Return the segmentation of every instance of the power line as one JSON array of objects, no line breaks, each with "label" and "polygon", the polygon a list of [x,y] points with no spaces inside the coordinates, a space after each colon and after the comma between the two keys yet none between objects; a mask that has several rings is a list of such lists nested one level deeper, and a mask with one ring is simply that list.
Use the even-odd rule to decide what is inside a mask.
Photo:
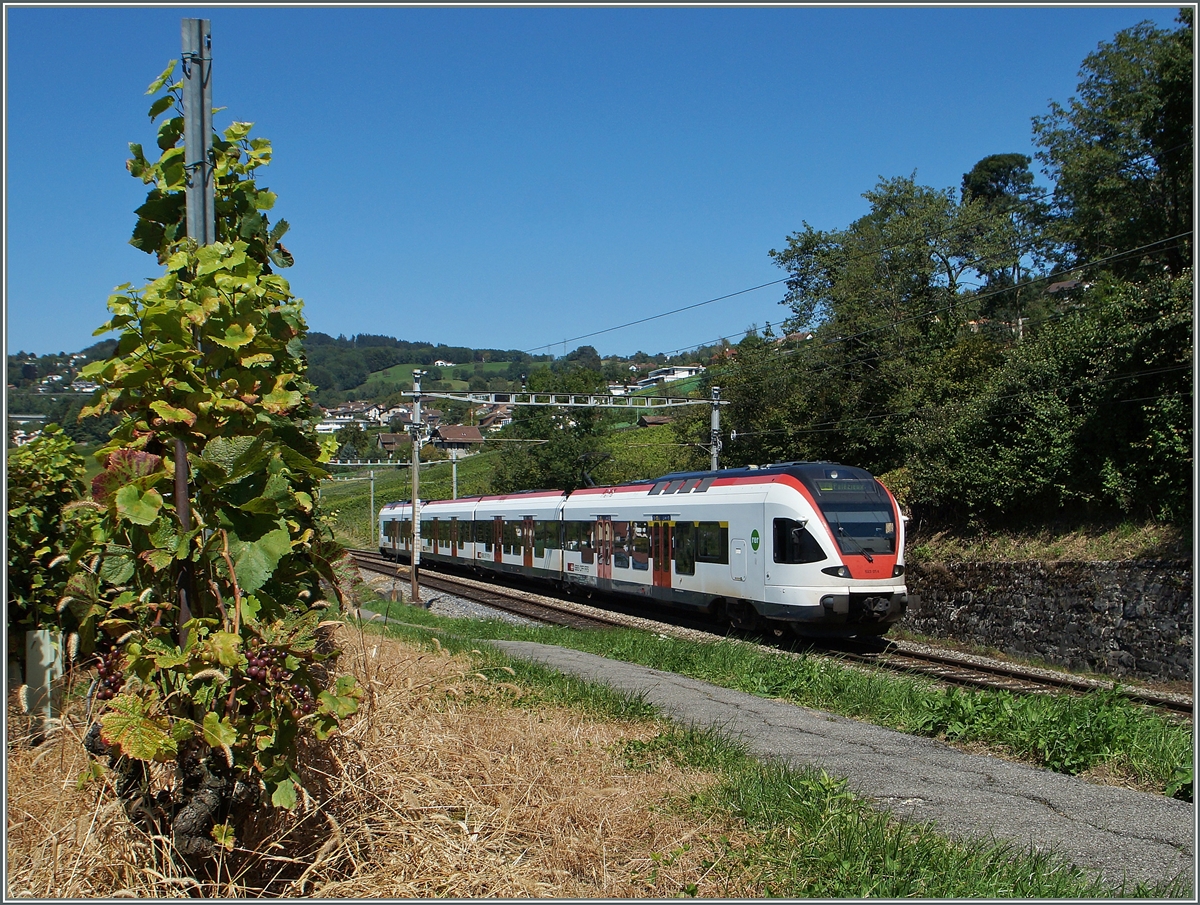
[{"label": "power line", "polygon": [[[892,329],[909,322],[934,317],[955,307],[960,303],[973,303],[1009,293],[1060,277],[1088,270],[1119,259],[1143,253],[1155,246],[1190,236],[1192,230],[1127,251],[1121,252],[1084,264],[1075,265],[1002,288],[964,296],[949,304],[852,334],[823,341],[824,346]],[[673,355],[718,344],[746,331],[739,331],[710,341],[677,349],[668,354]],[[798,349],[786,349],[775,352],[780,356],[794,354]],[[879,356],[868,356],[855,361],[866,361]],[[931,346],[918,346],[914,352]],[[1159,248],[1159,252],[1168,250]]]},{"label": "power line", "polygon": [[650,316],[623,324],[582,335],[539,346],[529,350],[525,350],[525,354],[530,354],[539,349],[551,349],[554,345],[570,343],[604,334],[690,310],[751,292],[787,281],[786,277],[725,295]]},{"label": "power line", "polygon": [[[565,344],[601,335],[687,311],[774,285],[788,282],[793,278],[789,276],[701,302],[685,306],[586,334],[541,345],[525,351],[526,355],[541,349],[549,350],[560,343]],[[995,212],[986,210],[977,218],[961,223],[951,223],[944,229],[925,234],[918,239],[868,250],[857,256],[850,257],[851,261],[896,250],[917,241],[928,243],[956,231],[966,231],[992,217]],[[1133,159],[1120,161],[1110,170],[1110,175],[1118,174],[1126,167],[1145,161],[1168,155],[1191,146],[1192,142],[1184,142],[1157,153],[1149,152]],[[1019,245],[996,255],[997,259],[1003,254],[1013,250],[1020,250],[1022,255],[1040,243],[1040,237],[1030,238],[1028,245]],[[984,257],[964,264],[964,268],[977,269],[974,265],[986,263],[988,258]],[[702,343],[677,350],[674,354],[694,348],[700,348],[713,343]],[[718,342],[737,334],[731,334],[714,341]],[[1173,238],[1190,235],[1189,231]],[[1073,270],[1090,265],[1077,265]],[[1004,292],[1018,287],[1007,287]],[[932,190],[939,193],[946,190]]]}]

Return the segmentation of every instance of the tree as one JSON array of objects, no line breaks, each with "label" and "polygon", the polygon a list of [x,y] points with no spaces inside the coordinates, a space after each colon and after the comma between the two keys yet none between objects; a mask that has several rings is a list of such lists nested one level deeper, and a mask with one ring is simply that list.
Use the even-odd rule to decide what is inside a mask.
[{"label": "tree", "polygon": [[[181,114],[164,119],[157,132],[161,157],[151,162],[134,143],[129,172],[151,186],[131,242],[163,263],[166,273],[139,289],[125,283],[109,298],[110,320],[95,332],[119,332],[113,357],[87,366],[83,373],[103,388],[85,414],[116,415],[121,421],[97,456],[105,467],[92,483],[92,497],[100,510],[92,552],[76,558],[64,600],[72,606],[101,608],[99,718],[86,737],[90,752],[108,758],[128,814],[152,832],[170,835],[177,853],[199,866],[220,849],[232,850],[246,815],[263,795],[274,807],[294,808],[299,794],[298,743],[304,735],[324,739],[356,706],[360,694],[351,676],[331,677],[334,652],[327,630],[339,609],[326,603],[322,583],[340,587],[331,560],[340,550],[327,542],[316,512],[323,469],[301,345],[307,327],[288,283],[271,269],[291,265],[291,255],[278,243],[287,223],[267,223],[276,196],[256,183],[257,169],[272,159],[269,141],[250,137],[251,123],[236,122],[213,140],[218,242],[201,248],[183,234],[184,176]],[[151,86],[151,120],[180,106],[181,85],[170,81],[174,63]],[[187,505],[172,485],[178,438],[187,452]],[[148,769],[156,761],[176,764],[173,778]]]},{"label": "tree", "polygon": [[544,407],[519,407],[514,411],[514,423],[505,429],[506,439],[523,442],[503,442],[492,483],[495,492],[508,493],[536,489],[555,489],[571,491],[584,486],[607,483],[607,452],[604,448],[603,418],[596,409],[572,408],[559,411]]},{"label": "tree", "polygon": [[[809,226],[788,237],[787,248],[769,254],[789,275],[785,300],[793,315],[784,325],[785,332],[816,328],[814,342],[783,356],[769,344],[744,343],[720,379],[723,392],[731,401],[733,429],[747,431],[747,445],[730,444],[734,457],[738,449],[796,457],[838,458],[880,471],[900,465],[899,441],[904,422],[893,413],[921,403],[917,392],[923,371],[936,369],[939,357],[955,345],[979,311],[976,288],[981,272],[1007,256],[1012,234],[1011,220],[979,197],[959,202],[954,191],[918,185],[912,177],[883,180],[863,196],[871,203],[870,211],[843,230],[818,231]],[[738,407],[756,414],[753,427],[738,420]],[[760,450],[750,439],[751,431],[772,439]],[[744,405],[738,394],[744,386]]]},{"label": "tree", "polygon": [[[1009,229],[996,231],[994,243],[995,255],[981,259],[975,267],[984,278],[985,291],[979,311],[983,317],[1014,324],[1029,313],[1030,303],[1041,297],[1041,288],[1023,285],[1027,275],[1058,259],[1057,249],[1045,232],[1049,214],[1045,190],[1034,185],[1034,178],[1029,168],[1032,159],[1025,155],[1012,153],[991,155],[982,159],[963,177],[962,200],[964,204],[976,203],[979,208],[991,215],[1007,218]],[[995,222],[985,222],[983,229],[996,229]]]},{"label": "tree", "polygon": [[368,434],[363,425],[357,422],[351,422],[336,432],[335,437],[338,443],[339,457],[344,458],[352,458],[365,457],[370,453],[372,445],[372,439]]},{"label": "tree", "polygon": [[1058,234],[1070,248],[1077,263],[1085,263],[1153,246],[1142,253],[1107,264],[1113,272],[1129,278],[1160,271],[1164,263],[1173,274],[1191,266],[1191,238],[1169,240],[1188,232],[1192,225],[1192,188],[1193,10],[1181,10],[1179,29],[1165,32],[1147,21],[1120,32],[1084,60],[1077,92],[1065,107],[1052,102],[1049,114],[1033,119],[1037,156],[1055,185],[1053,196]]},{"label": "tree", "polygon": [[53,627],[66,634],[76,634],[75,646],[82,640],[82,654],[87,655],[92,650],[96,612],[89,607],[62,608],[58,606],[71,575],[69,567],[72,548],[84,538],[91,510],[80,505],[85,493],[83,461],[71,440],[57,424],[46,424],[40,435],[26,445],[9,450],[7,461],[7,569],[6,602],[9,650],[17,661],[24,662],[24,631]]},{"label": "tree", "polygon": [[941,519],[981,522],[1049,521],[1068,509],[1094,516],[1150,517],[1181,525],[1190,523],[1192,510],[1191,349],[1191,274],[1186,272],[1173,280],[1160,278],[1144,286],[1112,280],[1094,288],[1095,298],[1042,330],[1028,342],[1008,350],[1003,359],[964,384],[959,395],[915,414],[903,440],[912,483],[911,501]]}]

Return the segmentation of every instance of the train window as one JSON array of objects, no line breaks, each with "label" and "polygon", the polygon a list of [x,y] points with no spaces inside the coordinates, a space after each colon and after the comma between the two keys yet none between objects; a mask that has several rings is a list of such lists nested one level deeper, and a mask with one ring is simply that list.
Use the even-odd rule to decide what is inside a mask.
[{"label": "train window", "polygon": [[715,522],[699,522],[696,529],[696,560],[702,562],[728,564],[728,528],[726,524]]},{"label": "train window", "polygon": [[656,482],[649,492],[649,495],[654,495],[662,493],[667,486],[669,482],[665,481]]},{"label": "train window", "polygon": [[673,538],[675,569],[676,574],[691,575],[695,574],[695,524],[691,522],[677,522],[674,527]]},{"label": "train window", "polygon": [[634,570],[649,570],[649,559],[650,543],[648,522],[640,521],[631,523],[631,565]]},{"label": "train window", "polygon": [[483,543],[485,552],[490,553],[493,551],[493,526],[491,522],[482,520],[477,522],[476,536],[482,544]]},{"label": "train window", "polygon": [[519,531],[520,523],[513,521],[506,521],[503,526],[502,539],[502,553],[510,555],[520,555],[522,544]]},{"label": "train window", "polygon": [[693,478],[695,479],[688,480],[682,488],[677,492],[684,493],[691,492],[700,484],[702,479],[698,478]]},{"label": "train window", "polygon": [[534,556],[540,558],[546,556],[547,534],[547,523],[540,520],[534,521],[533,532],[533,538]]},{"label": "train window", "polygon": [[578,552],[580,548],[579,533],[580,522],[575,521],[566,521],[564,524],[564,550],[568,552]]},{"label": "train window", "polygon": [[581,562],[586,563],[593,563],[595,559],[594,551],[593,532],[593,522],[582,521],[578,523],[580,527],[580,542]]},{"label": "train window", "polygon": [[686,480],[671,481],[664,491],[664,493],[669,494],[677,492],[686,482]]},{"label": "train window", "polygon": [[785,518],[775,518],[773,526],[773,558],[776,563],[795,564],[817,562],[826,559],[826,555],[816,540],[802,522]]},{"label": "train window", "polygon": [[699,493],[705,492],[712,486],[716,479],[716,476],[710,476],[702,479],[699,485],[694,492]]},{"label": "train window", "polygon": [[626,569],[630,567],[630,553],[631,549],[630,522],[612,522],[613,536],[613,565],[618,568]]}]

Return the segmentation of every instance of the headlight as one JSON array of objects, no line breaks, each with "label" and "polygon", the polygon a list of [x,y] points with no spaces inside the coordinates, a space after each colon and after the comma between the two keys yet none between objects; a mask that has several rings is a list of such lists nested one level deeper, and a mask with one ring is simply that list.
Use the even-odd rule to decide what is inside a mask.
[{"label": "headlight", "polygon": [[895,565],[892,572],[893,577],[898,577],[904,574],[906,568],[902,565]]},{"label": "headlight", "polygon": [[841,578],[848,578],[850,577],[848,569],[843,565],[841,566],[834,566],[823,568],[821,571],[825,574]]}]

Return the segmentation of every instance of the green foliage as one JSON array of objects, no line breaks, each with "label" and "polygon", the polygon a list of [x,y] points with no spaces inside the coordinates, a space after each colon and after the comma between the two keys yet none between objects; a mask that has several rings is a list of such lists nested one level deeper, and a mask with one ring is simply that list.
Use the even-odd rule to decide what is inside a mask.
[{"label": "green foliage", "polygon": [[57,424],[48,424],[37,438],[23,446],[10,450],[7,460],[7,571],[6,600],[9,649],[20,661],[24,654],[23,631],[53,627],[68,634],[82,630],[83,653],[90,652],[96,613],[90,606],[59,606],[73,577],[70,560],[88,548],[88,525],[96,513],[81,501],[87,489],[83,481],[83,461],[72,442]]},{"label": "green foliage", "polygon": [[602,415],[594,409],[567,409],[565,414],[546,408],[518,408],[514,411],[514,423],[505,429],[502,443],[493,479],[493,492],[508,493],[534,489],[555,489],[571,491],[590,484],[608,483],[608,453],[603,449],[604,433],[601,428]]},{"label": "green foliage", "polygon": [[1165,793],[1174,798],[1189,802],[1194,802],[1193,789],[1193,763],[1185,763],[1177,767],[1168,784]]},{"label": "green foliage", "polygon": [[[1055,183],[1054,196],[1058,233],[1081,262],[1095,260],[1180,235],[1192,229],[1193,163],[1193,9],[1183,9],[1179,19],[1181,27],[1173,31],[1160,30],[1148,21],[1122,31],[1084,60],[1078,92],[1065,107],[1053,102],[1047,115],[1033,118],[1039,159]],[[1145,277],[1161,267],[1162,257],[1133,256],[1109,265],[1113,271],[1127,278]],[[1191,266],[1191,236],[1173,245],[1165,257],[1172,274]]]},{"label": "green foliage", "polygon": [[353,422],[338,430],[335,434],[335,438],[338,444],[338,451],[339,457],[346,458],[366,457],[372,450],[372,438],[360,423]]},{"label": "green foliage", "polygon": [[845,460],[883,471],[902,465],[899,442],[905,424],[893,414],[923,401],[913,386],[914,377],[958,341],[963,324],[979,316],[979,304],[967,283],[982,270],[1010,260],[1015,227],[1005,212],[983,198],[957,202],[952,191],[918,185],[912,177],[884,180],[865,195],[871,211],[843,230],[818,231],[809,226],[788,237],[788,247],[769,255],[789,273],[787,303],[793,312],[787,331],[816,328],[816,337],[784,357],[775,342],[748,336],[722,374],[709,376],[731,402],[732,427],[748,442],[731,444],[728,453],[735,462],[762,463],[780,457]]},{"label": "green foliage", "polygon": [[960,403],[916,413],[904,440],[913,484],[912,502],[956,518],[1043,517],[1066,505],[1083,505],[1098,514],[1107,512],[1184,524],[1191,512],[1192,432],[1189,411],[1191,394],[1191,272],[1173,280],[1158,280],[1144,286],[1117,283],[1097,288],[1092,301],[1040,330],[1032,340],[1009,349],[999,365],[981,374],[982,379],[961,388]]},{"label": "green foliage", "polygon": [[670,425],[660,425],[643,428],[631,428],[610,432],[603,438],[602,447],[611,457],[605,463],[605,480],[614,483],[619,483],[661,476],[687,467],[690,448],[680,446]]},{"label": "green foliage", "polygon": [[[99,624],[121,677],[99,725],[111,755],[133,761],[202,759],[272,791],[272,801],[283,807],[295,803],[297,739],[306,732],[324,738],[354,707],[360,692],[341,678],[332,699],[325,697],[333,651],[327,635],[339,609],[323,599],[322,582],[338,585],[330,559],[340,551],[326,540],[317,514],[318,485],[323,476],[301,344],[307,326],[286,280],[271,271],[292,262],[279,240],[287,226],[266,221],[276,196],[255,183],[255,171],[271,159],[270,142],[250,136],[250,124],[235,122],[215,144],[218,242],[201,248],[183,234],[184,183],[179,148],[182,121],[176,116],[159,126],[160,159],[151,163],[135,144],[128,169],[151,187],[132,244],[157,255],[166,272],[140,289],[121,286],[108,300],[112,318],[96,332],[120,332],[113,357],[86,366],[83,373],[103,386],[89,412],[121,419],[98,456],[105,468],[92,482],[92,497],[101,510],[92,534],[94,556],[75,558],[69,603],[103,610]],[[152,120],[179,99],[168,69],[152,89],[166,92],[152,107]],[[180,449],[188,487],[186,519],[172,484]]]}]

